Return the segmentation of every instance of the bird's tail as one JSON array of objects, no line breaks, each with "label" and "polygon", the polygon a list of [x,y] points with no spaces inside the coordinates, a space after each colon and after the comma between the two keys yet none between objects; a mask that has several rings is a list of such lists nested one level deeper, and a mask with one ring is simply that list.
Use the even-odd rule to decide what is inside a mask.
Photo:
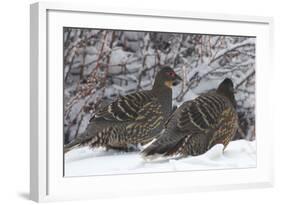
[{"label": "bird's tail", "polygon": [[80,145],[80,140],[77,138],[76,138],[69,143],[65,145],[64,146],[64,154],[70,151],[76,147],[79,147]]},{"label": "bird's tail", "polygon": [[88,144],[87,142],[92,141],[93,141],[94,144],[94,142],[92,138],[87,137],[87,135],[83,133],[83,134],[80,135],[74,139],[69,143],[65,145],[64,146],[64,154],[68,152],[77,147],[79,147],[84,146]]},{"label": "bird's tail", "polygon": [[155,141],[153,143],[143,150],[141,154],[142,154],[143,158],[149,159],[153,159],[162,156],[171,156],[177,154],[177,152],[181,146],[184,140],[185,140],[185,136],[174,136],[170,134],[173,134],[166,131],[165,131],[162,136]]}]

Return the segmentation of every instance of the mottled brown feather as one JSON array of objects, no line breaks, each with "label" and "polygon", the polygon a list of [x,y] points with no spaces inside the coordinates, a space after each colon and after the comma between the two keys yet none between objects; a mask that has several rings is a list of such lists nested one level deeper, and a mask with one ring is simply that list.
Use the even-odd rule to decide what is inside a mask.
[{"label": "mottled brown feather", "polygon": [[[202,95],[191,101],[187,101],[180,106],[166,122],[165,131],[159,138],[142,152],[145,157],[156,154],[161,154],[165,156],[178,155],[184,156],[193,155],[191,156],[203,154],[213,146],[220,143],[226,147],[235,134],[238,128],[238,119],[233,100],[234,100],[233,88],[233,84],[228,81],[230,80],[225,80],[215,92],[210,92]],[[230,94],[228,93],[221,92],[221,89],[228,91],[228,86]]]}]

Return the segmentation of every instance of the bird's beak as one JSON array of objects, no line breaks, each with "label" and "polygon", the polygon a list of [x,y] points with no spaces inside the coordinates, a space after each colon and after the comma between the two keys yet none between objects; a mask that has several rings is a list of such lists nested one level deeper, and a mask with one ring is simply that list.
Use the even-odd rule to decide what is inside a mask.
[{"label": "bird's beak", "polygon": [[182,78],[180,76],[176,75],[174,80],[173,81],[173,86],[175,86],[179,84],[182,80]]}]

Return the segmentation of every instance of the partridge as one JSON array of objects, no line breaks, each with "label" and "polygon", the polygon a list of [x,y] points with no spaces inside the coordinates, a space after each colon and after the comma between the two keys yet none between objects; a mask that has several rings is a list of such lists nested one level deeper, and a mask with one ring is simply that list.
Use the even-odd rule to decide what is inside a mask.
[{"label": "partridge", "polygon": [[225,149],[228,144],[233,138],[238,128],[238,117],[235,109],[236,105],[234,94],[233,82],[230,79],[226,78],[218,87],[216,91],[209,92],[201,95],[195,99],[184,103],[170,116],[165,125],[165,130],[158,139],[141,152],[145,158],[155,158],[159,156],[178,156],[183,157],[201,155],[217,144],[223,144]]},{"label": "partridge", "polygon": [[181,78],[176,74],[172,68],[168,67],[163,67],[157,74],[155,78],[154,84],[152,89],[133,93],[125,96],[121,96],[112,103],[98,111],[95,114],[90,120],[84,134],[75,139],[64,147],[64,152],[67,152],[75,147],[83,146],[96,147],[104,147],[108,149],[115,149],[128,151],[130,148],[135,147],[139,144],[144,144],[149,142],[163,130],[164,123],[169,116],[172,110],[172,86],[176,85],[180,82]]}]

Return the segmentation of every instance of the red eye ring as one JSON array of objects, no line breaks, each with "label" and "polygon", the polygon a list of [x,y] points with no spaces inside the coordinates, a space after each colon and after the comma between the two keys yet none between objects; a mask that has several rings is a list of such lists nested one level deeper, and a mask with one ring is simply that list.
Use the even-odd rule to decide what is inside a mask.
[{"label": "red eye ring", "polygon": [[176,72],[170,71],[166,73],[168,74],[166,75],[173,77],[175,77],[176,74],[174,73]]}]

